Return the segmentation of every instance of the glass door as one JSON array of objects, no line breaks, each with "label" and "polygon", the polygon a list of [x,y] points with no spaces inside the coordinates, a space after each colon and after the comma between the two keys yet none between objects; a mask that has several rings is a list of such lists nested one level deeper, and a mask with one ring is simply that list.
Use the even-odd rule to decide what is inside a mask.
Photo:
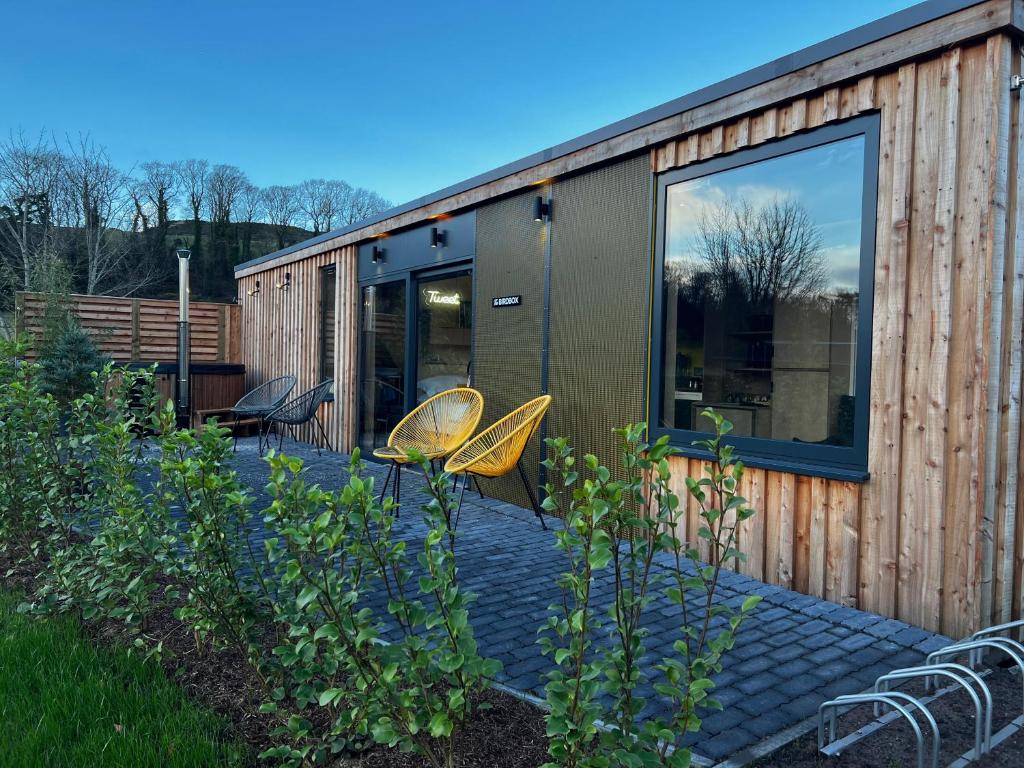
[{"label": "glass door", "polygon": [[417,333],[414,370],[416,379],[415,400],[417,404],[447,389],[468,386],[470,373],[472,333],[472,275],[467,269],[459,272],[416,279],[417,311]]},{"label": "glass door", "polygon": [[407,281],[401,280],[363,287],[361,293],[362,304],[360,358],[360,429],[359,444],[365,453],[385,444],[389,433],[403,416],[406,410],[405,366],[406,362],[406,303]]}]

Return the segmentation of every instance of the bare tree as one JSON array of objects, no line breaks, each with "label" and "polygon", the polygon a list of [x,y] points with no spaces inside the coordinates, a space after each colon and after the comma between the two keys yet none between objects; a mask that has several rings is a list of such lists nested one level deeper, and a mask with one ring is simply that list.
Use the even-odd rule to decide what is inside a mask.
[{"label": "bare tree", "polygon": [[324,205],[324,231],[329,231],[342,224],[345,209],[352,194],[352,187],[347,182],[340,180],[327,180],[327,195]]},{"label": "bare tree", "polygon": [[9,137],[8,141],[0,145],[0,252],[8,279],[26,291],[32,287],[34,266],[39,262],[52,257],[58,249],[56,224],[59,218],[54,209],[61,198],[60,187],[63,159],[59,151],[41,136],[33,142],[20,133]]},{"label": "bare tree", "polygon": [[818,298],[827,287],[828,273],[822,249],[822,236],[804,207],[797,201],[776,199],[761,206],[754,206],[748,201],[705,208],[700,217],[694,248],[712,277],[718,298],[738,293],[753,306],[768,307],[774,302]]},{"label": "bare tree", "polygon": [[238,198],[238,215],[242,223],[241,260],[245,261],[251,258],[251,250],[253,225],[261,220],[264,214],[264,197],[263,190],[251,183],[246,183],[240,191]]},{"label": "bare tree", "polygon": [[364,188],[352,188],[347,198],[345,207],[341,211],[341,225],[346,226],[356,223],[386,210],[393,206],[390,202],[377,193]]},{"label": "bare tree", "polygon": [[297,202],[300,210],[304,215],[310,229],[316,234],[326,231],[329,226],[326,219],[330,218],[332,205],[331,192],[327,181],[321,178],[308,179],[297,185],[296,190]]},{"label": "bare tree", "polygon": [[223,225],[231,222],[232,210],[241,191],[249,182],[244,172],[236,166],[224,164],[218,164],[213,167],[207,178],[207,206],[211,223]]},{"label": "bare tree", "polygon": [[176,167],[170,163],[154,161],[145,163],[141,166],[142,176],[140,183],[141,192],[156,215],[156,227],[166,227],[170,221],[170,212],[175,204],[178,190],[178,177]]},{"label": "bare tree", "polygon": [[300,210],[297,197],[296,188],[292,186],[275,185],[264,189],[263,199],[265,214],[275,233],[277,240],[278,249],[284,248],[290,228],[294,227],[296,218]]},{"label": "bare tree", "polygon": [[88,294],[117,292],[131,294],[152,282],[157,276],[135,264],[127,270],[127,258],[131,250],[131,242],[126,233],[131,224],[132,204],[129,178],[112,164],[104,147],[98,146],[86,135],[75,142],[68,141],[69,150],[64,163],[64,177],[73,206],[72,210],[76,227],[80,232],[85,271],[85,287]]},{"label": "bare tree", "polygon": [[207,192],[207,186],[209,171],[209,163],[205,160],[192,159],[175,163],[175,169],[179,186],[192,215],[193,227],[193,235],[191,247],[194,255],[201,254],[202,244],[201,216]]}]

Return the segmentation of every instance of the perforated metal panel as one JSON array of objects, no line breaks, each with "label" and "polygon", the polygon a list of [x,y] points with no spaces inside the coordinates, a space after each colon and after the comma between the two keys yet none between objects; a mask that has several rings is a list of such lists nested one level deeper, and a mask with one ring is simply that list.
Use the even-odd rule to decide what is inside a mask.
[{"label": "perforated metal panel", "polygon": [[[545,227],[533,218],[533,201],[536,193],[528,193],[498,201],[478,209],[476,257],[474,267],[475,297],[473,368],[473,385],[484,394],[485,408],[481,429],[527,401],[542,394],[541,379],[544,302]],[[484,493],[525,506],[530,505],[518,476],[514,474],[501,479],[482,481]],[[540,441],[535,437],[524,456],[523,465],[536,485],[539,479]],[[523,296],[521,306],[492,308],[492,298],[513,295]]]},{"label": "perforated metal panel", "polygon": [[620,465],[614,428],[643,419],[650,268],[650,217],[651,173],[647,156],[641,156],[556,183],[553,190],[554,210],[551,246],[549,392],[554,398],[547,425],[547,436],[568,436],[578,456],[592,452],[612,470]]}]

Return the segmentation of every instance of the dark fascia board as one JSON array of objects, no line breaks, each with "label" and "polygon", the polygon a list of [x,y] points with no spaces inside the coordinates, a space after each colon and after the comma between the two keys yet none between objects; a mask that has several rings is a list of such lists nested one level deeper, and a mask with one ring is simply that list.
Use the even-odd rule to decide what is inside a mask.
[{"label": "dark fascia board", "polygon": [[321,244],[380,222],[557,158],[756,86],[885,38],[982,3],[988,0],[928,0],[828,39],[632,116],[395,207],[346,227],[328,232],[235,266],[236,273],[280,258],[294,252]]}]

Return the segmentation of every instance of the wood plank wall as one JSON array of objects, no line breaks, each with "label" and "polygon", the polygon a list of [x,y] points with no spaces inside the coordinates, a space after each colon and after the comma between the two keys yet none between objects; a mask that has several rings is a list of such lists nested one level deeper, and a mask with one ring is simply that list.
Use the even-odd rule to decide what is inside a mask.
[{"label": "wood plank wall", "polygon": [[[347,246],[302,261],[245,276],[238,280],[238,299],[241,306],[242,359],[246,366],[246,385],[250,388],[277,376],[292,374],[298,378],[294,394],[307,390],[320,382],[321,318],[321,269],[330,265],[336,265],[335,341],[333,345],[335,377],[335,400],[321,406],[320,416],[334,449],[351,450],[355,439],[356,350],[358,341],[356,325],[358,305],[356,250],[355,246]],[[300,430],[300,440],[320,442],[314,424]],[[291,273],[291,286],[286,291],[275,287],[284,282],[286,273]],[[257,282],[261,283],[259,293],[250,296]]]},{"label": "wood plank wall", "polygon": [[[178,301],[105,296],[71,295],[70,305],[84,329],[92,335],[101,353],[116,361],[176,362]],[[192,360],[199,362],[219,362],[236,363],[241,361],[240,324],[240,309],[238,305],[208,302],[189,302],[192,337]],[[16,330],[38,338],[43,333],[47,299],[43,294],[20,292],[16,294]],[[30,349],[28,357],[34,357],[35,351]]]},{"label": "wood plank wall", "polygon": [[[959,637],[986,624],[1024,614],[1024,525],[1017,525],[1017,510],[1024,501],[1020,398],[1024,385],[1024,225],[1019,224],[1019,155],[1022,149],[1019,95],[1009,92],[1010,74],[1021,72],[1021,53],[1009,36],[999,33],[768,106],[749,113],[652,146],[651,164],[656,173],[869,112],[881,114],[872,354],[868,482],[858,484],[760,469],[749,470],[742,490],[759,511],[739,542],[749,558],[741,570],[755,577]],[[327,408],[332,437],[347,451],[355,441],[358,295],[354,246],[241,276],[243,354],[252,384],[289,371],[299,373],[303,386],[312,386],[318,363],[317,272],[324,264],[337,263],[336,406]],[[679,491],[686,475],[700,475],[699,460],[674,459]],[[273,288],[290,270],[294,285],[287,294]],[[696,510],[687,510],[691,535],[696,526]],[[247,298],[259,278],[262,294]]]},{"label": "wood plank wall", "polygon": [[[1019,207],[1009,199],[1007,157],[1020,151],[1020,123],[1015,117],[1011,136],[1010,71],[1020,72],[1020,56],[1009,37],[999,35],[851,82],[668,142],[652,150],[652,168],[659,172],[862,113],[879,111],[881,124],[870,408],[869,482],[857,484],[756,469],[748,470],[743,490],[759,513],[743,532],[740,545],[750,558],[740,569],[754,577],[959,637],[981,625],[1022,612],[1023,535],[1014,522],[1024,491],[1007,469],[1007,456],[1024,471],[1024,460],[1015,447],[1020,436],[1022,264],[1006,227],[1007,212]],[[701,473],[699,460],[675,459],[680,491],[683,475]],[[1013,542],[1013,565],[1004,574],[1002,552]],[[1015,387],[1007,384],[1002,370],[1013,365]],[[1013,480],[1013,503],[1007,503],[1006,480]],[[994,549],[991,567],[985,552],[989,536]]]}]

